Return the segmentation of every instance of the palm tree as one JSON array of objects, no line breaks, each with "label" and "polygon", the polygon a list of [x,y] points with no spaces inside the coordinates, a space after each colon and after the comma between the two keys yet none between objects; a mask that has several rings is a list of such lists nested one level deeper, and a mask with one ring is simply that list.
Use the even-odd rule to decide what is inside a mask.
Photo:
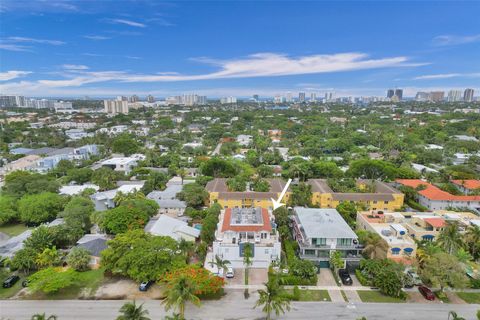
[{"label": "palm tree", "polygon": [[187,263],[190,256],[194,249],[194,244],[192,241],[188,241],[182,238],[181,239],[178,244],[178,249],[184,254],[187,261]]},{"label": "palm tree", "polygon": [[458,223],[454,222],[448,224],[440,233],[437,241],[440,247],[442,247],[447,253],[452,254],[456,253],[459,249],[463,247],[462,237],[458,231]]},{"label": "palm tree", "polygon": [[252,264],[252,258],[253,254],[252,251],[252,247],[250,243],[245,243],[243,253],[244,257],[243,258],[243,262],[245,266],[245,284],[248,285],[248,281],[249,275],[248,276],[249,270],[249,268]]},{"label": "palm tree", "polygon": [[448,320],[452,319],[453,320],[466,320],[465,318],[458,316],[458,314],[456,312],[452,311],[450,311],[448,315]]},{"label": "palm tree", "polygon": [[470,226],[467,230],[465,236],[465,241],[467,245],[470,252],[475,259],[478,258],[479,254],[480,244],[480,228],[477,226]]},{"label": "palm tree", "polygon": [[422,267],[429,258],[433,255],[442,251],[440,247],[431,242],[429,242],[424,244],[417,249],[417,253],[416,255],[417,261],[420,267]]},{"label": "palm tree", "polygon": [[228,270],[228,266],[229,266],[231,262],[228,260],[224,260],[217,255],[215,255],[215,261],[211,263],[213,263],[216,266],[218,270],[222,269],[225,275]]},{"label": "palm tree", "polygon": [[286,311],[290,311],[290,302],[287,296],[283,294],[282,290],[283,291],[276,278],[273,278],[265,284],[265,290],[258,290],[259,298],[255,304],[254,308],[261,306],[263,306],[262,311],[266,313],[266,319],[270,320],[272,311],[278,316]]},{"label": "palm tree", "polygon": [[360,241],[362,242],[364,246],[363,253],[369,257],[370,259],[374,259],[378,257],[378,252],[387,252],[388,248],[388,244],[377,234],[372,232],[370,232]]},{"label": "palm tree", "polygon": [[185,319],[185,306],[187,302],[192,302],[196,307],[201,305],[200,299],[195,295],[196,289],[194,285],[186,276],[181,276],[170,283],[165,293],[166,297],[162,302],[165,306],[165,310],[168,311],[173,308],[179,312],[180,319]]},{"label": "palm tree", "polygon": [[128,302],[123,305],[120,309],[120,311],[123,315],[117,317],[116,320],[150,320],[150,318],[146,316],[149,314],[148,310],[144,310],[143,308],[143,304],[137,306],[135,301],[131,302]]},{"label": "palm tree", "polygon": [[45,313],[41,314],[36,314],[31,317],[31,320],[57,320],[57,316],[55,315],[51,315],[47,317],[45,314]]}]

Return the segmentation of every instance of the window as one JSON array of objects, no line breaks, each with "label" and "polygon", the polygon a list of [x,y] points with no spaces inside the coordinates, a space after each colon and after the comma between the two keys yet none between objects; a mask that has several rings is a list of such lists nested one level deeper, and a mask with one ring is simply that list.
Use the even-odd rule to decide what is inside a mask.
[{"label": "window", "polygon": [[265,249],[265,254],[268,255],[269,253],[269,249]]},{"label": "window", "polygon": [[304,252],[305,255],[311,255],[311,256],[315,255],[315,250],[309,249],[305,249]]},{"label": "window", "polygon": [[351,246],[352,244],[352,239],[348,238],[340,238],[338,239],[337,240],[337,246]]},{"label": "window", "polygon": [[326,238],[314,238],[313,241],[314,239],[313,243],[314,243],[318,246],[325,246],[326,244]]}]

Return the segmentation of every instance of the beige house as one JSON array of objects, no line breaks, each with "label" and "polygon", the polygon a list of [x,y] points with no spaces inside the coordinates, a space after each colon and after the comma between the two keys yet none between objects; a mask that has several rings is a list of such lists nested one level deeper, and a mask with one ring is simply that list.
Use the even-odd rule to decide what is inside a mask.
[{"label": "beige house", "polygon": [[0,168],[0,174],[6,175],[7,174],[14,171],[21,170],[28,170],[36,166],[36,164],[37,160],[41,159],[41,157],[37,155],[29,155],[14,161],[7,164],[2,168]]}]

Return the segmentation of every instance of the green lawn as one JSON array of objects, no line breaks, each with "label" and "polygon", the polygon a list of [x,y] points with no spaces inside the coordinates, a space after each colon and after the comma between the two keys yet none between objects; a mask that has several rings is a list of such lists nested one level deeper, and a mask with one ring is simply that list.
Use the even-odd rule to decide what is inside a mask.
[{"label": "green lawn", "polygon": [[456,292],[457,296],[466,302],[470,304],[480,304],[480,293],[474,292]]},{"label": "green lawn", "polygon": [[[22,289],[21,282],[22,282],[24,277],[20,276],[20,280],[12,287],[10,288],[6,288],[0,287],[0,299],[7,299],[13,296],[21,289]],[[6,270],[2,268],[1,270],[0,268],[0,283],[4,283],[2,282],[8,277],[13,274],[13,273]]]},{"label": "green lawn", "polygon": [[401,299],[387,296],[378,291],[377,291],[358,290],[357,292],[362,302],[370,302],[391,303],[404,303],[405,301]]},{"label": "green lawn", "polygon": [[0,226],[0,232],[2,232],[12,237],[12,236],[16,236],[20,234],[29,229],[33,229],[28,227],[22,224],[9,224],[7,225]]},{"label": "green lawn", "polygon": [[[300,290],[300,297],[298,301],[302,301],[306,302],[313,301],[331,301],[331,299],[329,295],[327,290]],[[293,295],[293,290],[286,290],[289,295]]]},{"label": "green lawn", "polygon": [[98,287],[100,286],[104,279],[104,269],[98,269],[96,270],[92,270],[86,271],[81,273],[79,279],[76,283],[69,287],[62,289],[57,292],[48,294],[41,292],[37,292],[33,293],[26,297],[26,299],[37,300],[56,300],[77,299],[82,292],[86,292],[86,295],[93,295]]}]

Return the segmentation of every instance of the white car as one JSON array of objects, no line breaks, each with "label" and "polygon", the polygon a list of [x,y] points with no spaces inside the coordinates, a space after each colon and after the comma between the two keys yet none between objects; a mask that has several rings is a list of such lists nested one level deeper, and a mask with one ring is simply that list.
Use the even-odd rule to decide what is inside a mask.
[{"label": "white car", "polygon": [[226,274],[226,278],[233,278],[234,276],[234,269],[232,267],[228,267]]}]

